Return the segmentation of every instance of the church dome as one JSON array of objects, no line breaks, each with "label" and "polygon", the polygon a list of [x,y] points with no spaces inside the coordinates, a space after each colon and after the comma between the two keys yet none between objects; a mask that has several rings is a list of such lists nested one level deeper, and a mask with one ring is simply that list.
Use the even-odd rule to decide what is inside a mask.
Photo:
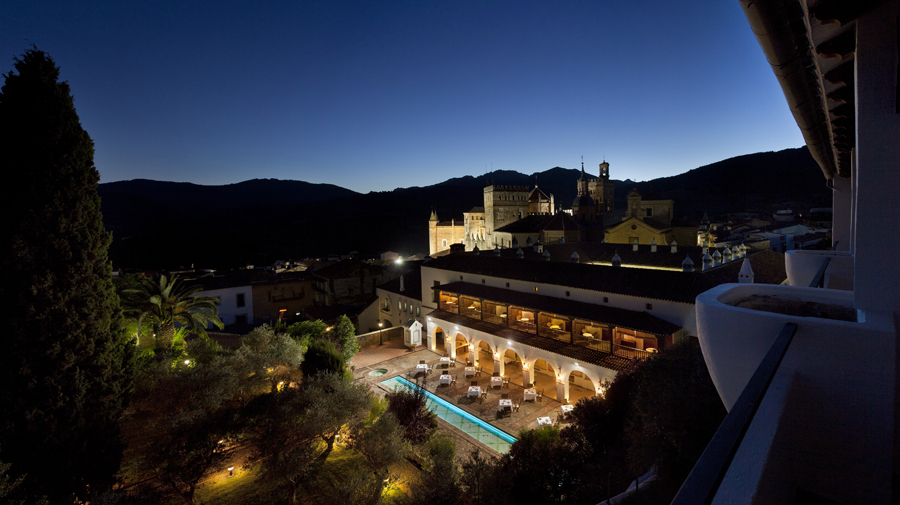
[{"label": "church dome", "polygon": [[587,207],[594,206],[595,204],[592,198],[588,195],[580,195],[575,198],[572,205],[572,208],[583,207]]}]

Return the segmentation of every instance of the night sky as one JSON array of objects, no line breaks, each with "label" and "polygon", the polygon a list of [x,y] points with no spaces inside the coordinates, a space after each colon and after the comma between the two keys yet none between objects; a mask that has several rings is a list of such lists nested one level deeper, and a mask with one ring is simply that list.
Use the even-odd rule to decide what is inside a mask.
[{"label": "night sky", "polygon": [[362,192],[432,184],[457,176],[482,174],[491,168],[531,173],[557,166],[577,168],[582,158],[593,173],[605,156],[615,179],[645,180],[676,174],[729,157],[804,145],[776,81],[736,1],[709,0],[685,2],[620,0],[513,2],[469,1],[163,2],[57,2],[5,0],[0,7],[0,70],[11,71],[14,58],[33,43],[53,57],[71,85],[80,119],[96,144],[95,162],[103,182],[141,178],[223,185],[259,177],[332,183]]}]

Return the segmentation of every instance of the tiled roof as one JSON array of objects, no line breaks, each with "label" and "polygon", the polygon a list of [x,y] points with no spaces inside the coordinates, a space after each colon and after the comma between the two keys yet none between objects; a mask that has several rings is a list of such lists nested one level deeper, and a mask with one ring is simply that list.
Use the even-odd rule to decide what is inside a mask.
[{"label": "tiled roof", "polygon": [[660,336],[670,335],[681,329],[679,326],[644,312],[637,311],[566,299],[465,282],[454,282],[449,284],[433,287],[433,289],[450,292],[537,310],[611,325],[622,328],[640,331]]},{"label": "tiled roof", "polygon": [[651,252],[651,245],[638,245],[638,251],[633,251],[633,245],[591,242],[556,244],[545,245],[544,249],[550,252],[551,261],[570,261],[572,253],[578,253],[580,262],[585,263],[593,262],[598,263],[611,264],[613,256],[618,254],[624,266],[636,266],[660,268],[668,268],[680,270],[685,257],[690,257],[696,267],[700,268],[703,253],[701,246],[678,246],[675,253],[671,253],[671,246],[664,244],[658,244],[656,252]]},{"label": "tiled roof", "polygon": [[[465,254],[451,254],[438,258],[424,265],[433,268],[487,276],[563,286],[631,296],[693,304],[697,295],[722,283],[737,282],[740,267],[737,262],[704,272],[682,272],[583,264],[577,263],[495,257],[491,251],[479,255]],[[750,260],[755,273],[758,261],[760,270],[767,270],[766,274],[759,276],[760,283],[781,283],[786,276],[778,280],[777,260],[768,255],[759,261]],[[784,272],[783,259],[781,254],[781,272]]]},{"label": "tiled roof", "polygon": [[551,216],[547,215],[530,215],[523,218],[495,230],[495,232],[518,233],[531,233],[538,234],[543,227],[545,223],[551,219]]},{"label": "tiled roof", "polygon": [[484,207],[474,207],[468,212],[471,213],[483,213],[485,212]]},{"label": "tiled roof", "polygon": [[505,326],[474,319],[438,309],[427,314],[428,316],[486,333],[488,333],[532,347],[565,356],[579,362],[590,363],[617,371],[625,370],[631,363],[630,359],[601,351],[571,344],[566,342],[519,331]]},{"label": "tiled roof", "polygon": [[542,230],[552,231],[579,230],[579,225],[569,214],[562,212],[558,212],[547,222],[543,226]]},{"label": "tiled roof", "polygon": [[[358,269],[364,263],[355,259],[345,259],[328,266],[319,269],[314,272],[316,276],[325,279],[331,279],[343,277]],[[377,274],[382,270],[382,266],[365,264],[365,268],[369,268],[371,274]]]},{"label": "tiled roof", "polygon": [[400,278],[398,277],[379,286],[377,288],[390,292],[421,301],[422,300],[421,281],[421,269],[420,271],[421,262],[407,262],[411,267],[414,263],[415,268],[410,269],[409,271],[403,274],[404,282],[404,291],[400,292]]}]

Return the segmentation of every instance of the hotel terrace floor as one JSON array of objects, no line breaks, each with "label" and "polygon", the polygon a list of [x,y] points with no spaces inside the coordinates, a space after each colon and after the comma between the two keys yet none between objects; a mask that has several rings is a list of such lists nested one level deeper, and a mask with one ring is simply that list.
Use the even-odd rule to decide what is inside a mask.
[{"label": "hotel terrace floor", "polygon": [[[433,368],[433,372],[427,375],[424,384],[426,389],[447,401],[517,438],[520,430],[537,428],[537,417],[549,417],[555,422],[559,416],[561,403],[555,399],[556,391],[554,379],[547,375],[535,374],[535,389],[543,392],[543,399],[539,401],[523,401],[522,369],[515,365],[507,365],[505,370],[510,382],[507,387],[490,388],[490,378],[493,371],[491,362],[486,359],[480,376],[468,378],[464,376],[465,355],[458,356],[455,366],[447,369],[451,375],[457,378],[456,384],[450,386],[438,384],[441,371],[440,359],[442,354],[430,351],[421,346],[411,353],[404,347],[399,339],[381,345],[364,348],[352,359],[355,366],[354,379],[368,384],[377,394],[383,395],[390,390],[380,383],[393,377],[402,376],[414,382],[414,371],[421,360]],[[497,457],[497,453],[443,420],[439,420],[440,430],[454,438],[457,444],[457,459],[466,459],[473,448]],[[508,394],[509,398],[520,405],[520,410],[498,419],[498,404],[502,394]],[[468,388],[473,379],[483,388],[488,387],[487,399],[481,400],[466,396]],[[582,398],[593,396],[595,392],[570,384],[570,405]],[[383,374],[369,375],[380,370],[386,370]]]}]

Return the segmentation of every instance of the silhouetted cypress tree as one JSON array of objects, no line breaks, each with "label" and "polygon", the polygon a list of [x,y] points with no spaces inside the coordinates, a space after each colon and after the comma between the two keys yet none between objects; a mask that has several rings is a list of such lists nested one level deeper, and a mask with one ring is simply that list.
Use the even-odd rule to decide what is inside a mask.
[{"label": "silhouetted cypress tree", "polygon": [[121,313],[106,252],[112,237],[103,227],[97,188],[99,175],[93,164],[93,142],[80,125],[67,82],[58,82],[59,69],[48,55],[34,48],[17,58],[0,91],[0,147],[3,182],[0,186],[0,396],[0,460],[11,464],[10,475],[27,475],[17,490],[25,499],[46,494],[52,503],[68,503],[111,485],[123,454],[118,423],[132,382],[132,342],[121,330]]}]

